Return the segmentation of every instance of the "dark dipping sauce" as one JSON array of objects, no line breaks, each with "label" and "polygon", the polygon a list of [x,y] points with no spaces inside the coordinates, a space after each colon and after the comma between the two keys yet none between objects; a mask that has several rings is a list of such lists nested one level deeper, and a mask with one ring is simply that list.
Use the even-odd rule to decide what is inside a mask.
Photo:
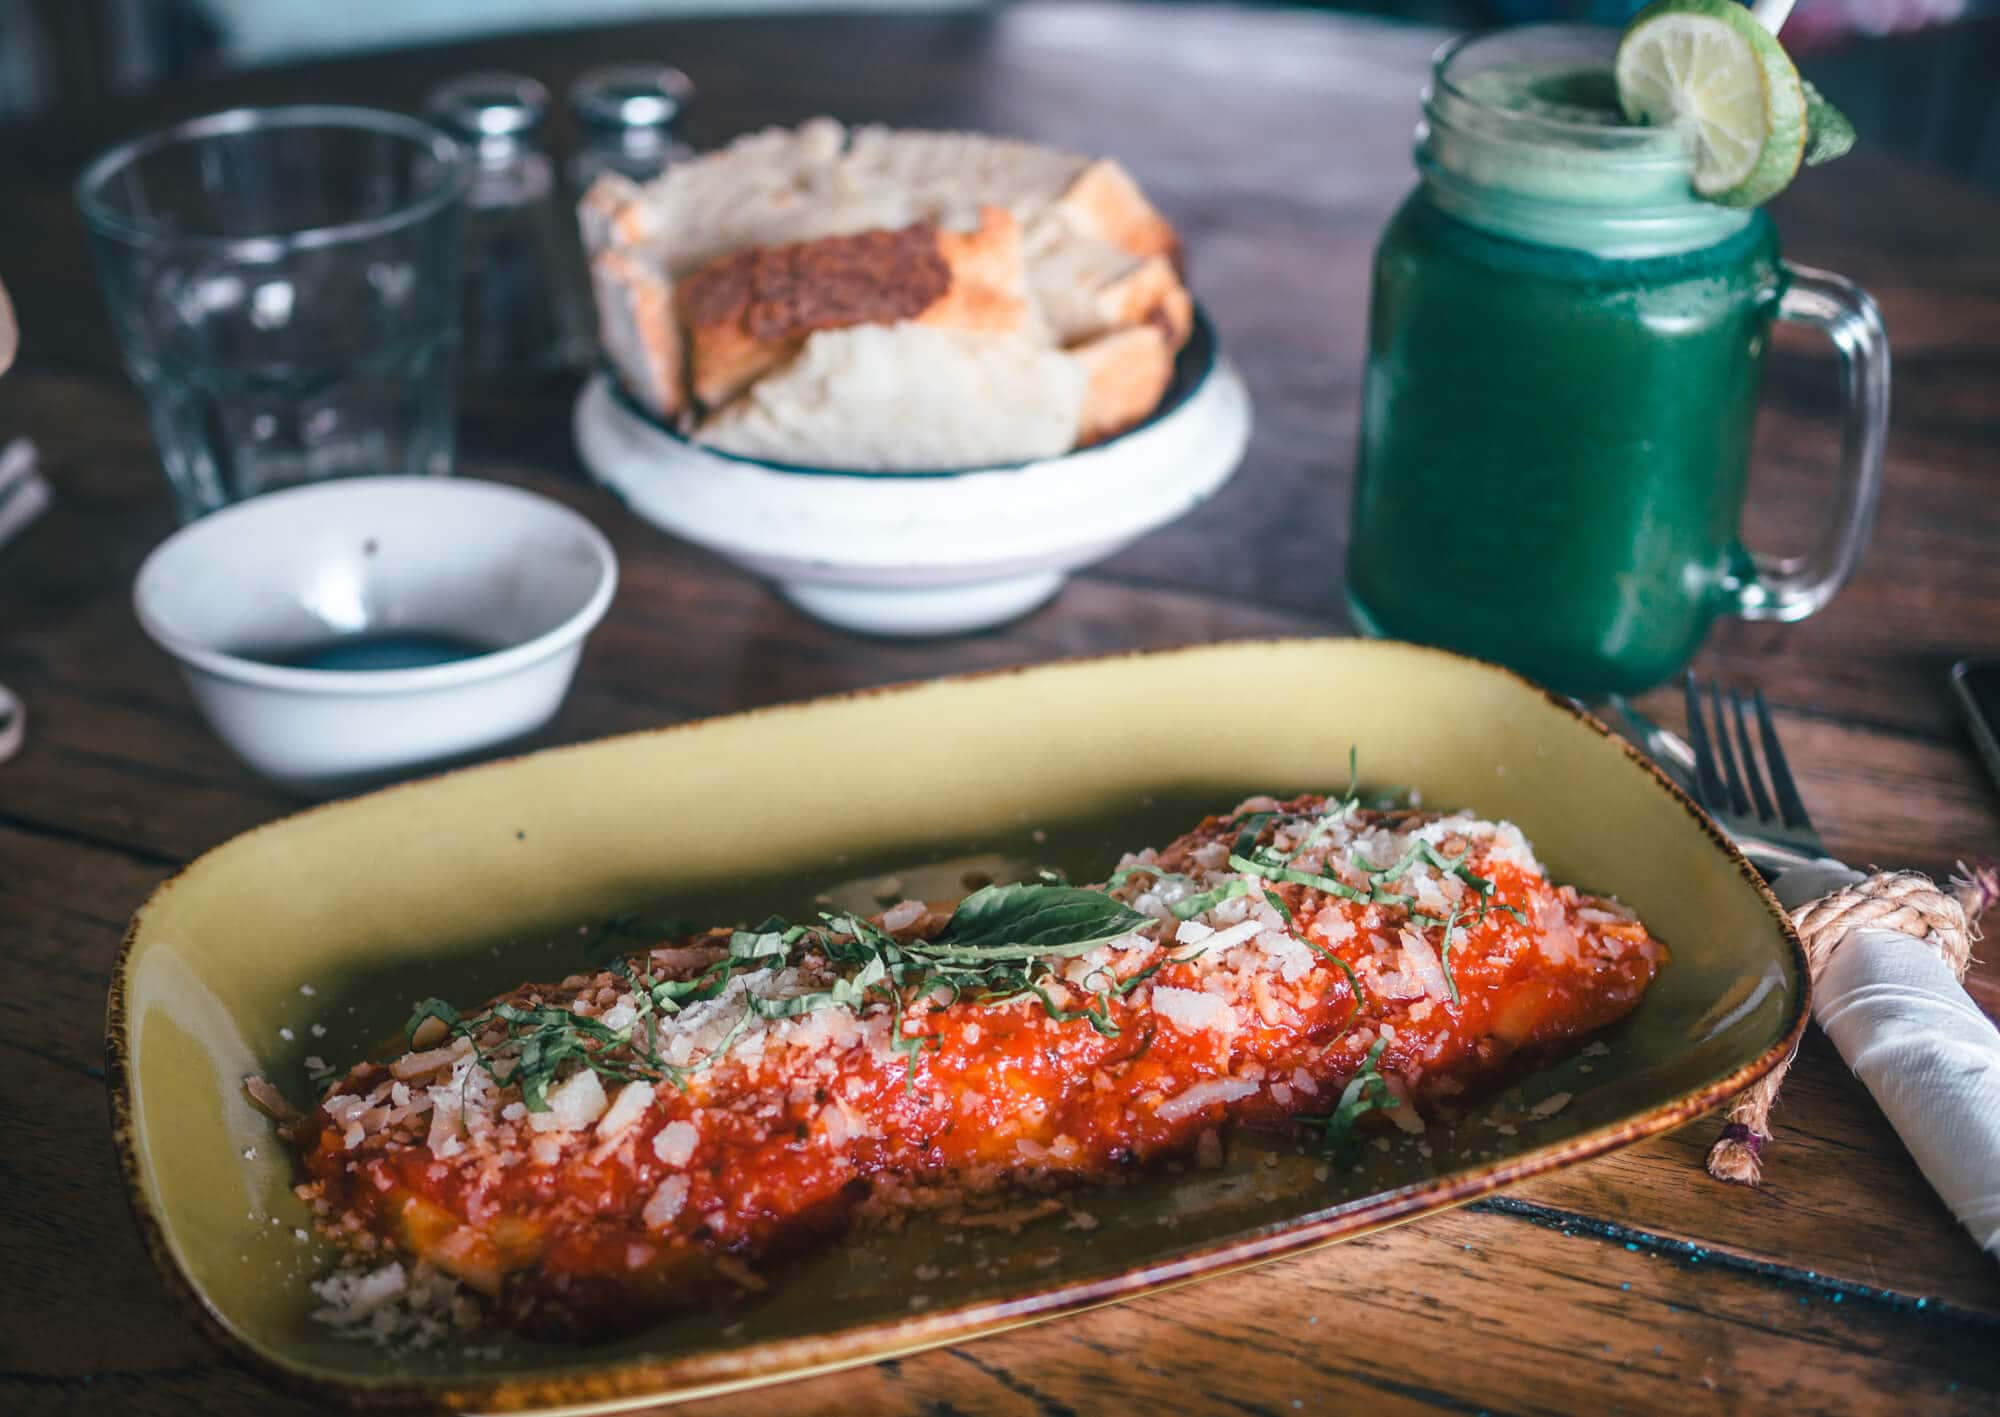
[{"label": "dark dipping sauce", "polygon": [[298,647],[236,651],[238,657],[280,667],[341,672],[399,670],[440,666],[479,657],[502,648],[447,633],[389,631],[338,636]]}]

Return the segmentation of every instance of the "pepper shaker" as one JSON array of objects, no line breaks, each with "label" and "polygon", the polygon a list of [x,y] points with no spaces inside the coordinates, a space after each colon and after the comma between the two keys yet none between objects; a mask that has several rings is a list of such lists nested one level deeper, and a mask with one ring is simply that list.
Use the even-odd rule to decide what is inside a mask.
[{"label": "pepper shaker", "polygon": [[569,90],[569,102],[581,139],[569,173],[573,190],[580,195],[600,174],[611,170],[637,181],[647,181],[692,153],[673,128],[694,94],[694,86],[683,72],[670,66],[654,64],[624,64],[597,68],[583,74]]},{"label": "pepper shaker", "polygon": [[539,146],[550,105],[549,91],[533,78],[493,71],[460,76],[433,90],[424,104],[428,117],[468,148],[474,167],[466,199],[466,255],[463,334],[465,366],[476,377],[499,378],[528,376],[581,366],[593,356],[592,323],[582,261],[551,159]]}]

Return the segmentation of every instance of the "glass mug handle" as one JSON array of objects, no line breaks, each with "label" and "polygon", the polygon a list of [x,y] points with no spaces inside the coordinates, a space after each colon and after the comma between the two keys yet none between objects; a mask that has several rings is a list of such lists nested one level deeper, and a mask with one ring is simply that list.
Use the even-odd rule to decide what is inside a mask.
[{"label": "glass mug handle", "polygon": [[1885,331],[1875,302],[1866,292],[1840,275],[1785,263],[1785,285],[1775,317],[1824,331],[1840,357],[1843,398],[1840,488],[1836,520],[1810,555],[1782,557],[1753,553],[1754,575],[1737,585],[1734,613],[1748,620],[1798,621],[1820,610],[1855,572],[1867,541],[1881,489],[1889,408],[1890,358]]}]

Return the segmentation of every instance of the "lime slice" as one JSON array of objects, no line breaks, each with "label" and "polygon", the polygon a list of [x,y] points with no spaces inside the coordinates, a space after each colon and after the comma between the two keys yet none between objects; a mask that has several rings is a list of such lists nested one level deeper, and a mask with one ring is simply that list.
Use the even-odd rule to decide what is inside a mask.
[{"label": "lime slice", "polygon": [[1614,64],[1621,105],[1631,120],[1679,128],[1688,134],[1694,158],[1693,185],[1702,196],[1726,205],[1751,206],[1767,200],[1788,185],[1800,166],[1805,147],[1805,99],[1799,74],[1777,40],[1736,0],[1656,0],[1633,19],[1622,36]]}]

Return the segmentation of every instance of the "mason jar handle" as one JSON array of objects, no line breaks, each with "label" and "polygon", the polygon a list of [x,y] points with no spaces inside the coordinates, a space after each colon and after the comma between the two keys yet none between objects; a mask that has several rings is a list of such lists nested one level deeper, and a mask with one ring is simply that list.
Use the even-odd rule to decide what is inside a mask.
[{"label": "mason jar handle", "polygon": [[1866,545],[1881,489],[1889,408],[1890,356],[1879,310],[1870,295],[1848,280],[1832,273],[1785,263],[1785,285],[1776,318],[1817,328],[1828,336],[1840,357],[1843,399],[1840,483],[1836,518],[1816,548],[1805,556],[1776,557],[1753,552],[1754,575],[1737,585],[1735,613],[1748,620],[1796,621],[1816,613],[1852,577]]}]

